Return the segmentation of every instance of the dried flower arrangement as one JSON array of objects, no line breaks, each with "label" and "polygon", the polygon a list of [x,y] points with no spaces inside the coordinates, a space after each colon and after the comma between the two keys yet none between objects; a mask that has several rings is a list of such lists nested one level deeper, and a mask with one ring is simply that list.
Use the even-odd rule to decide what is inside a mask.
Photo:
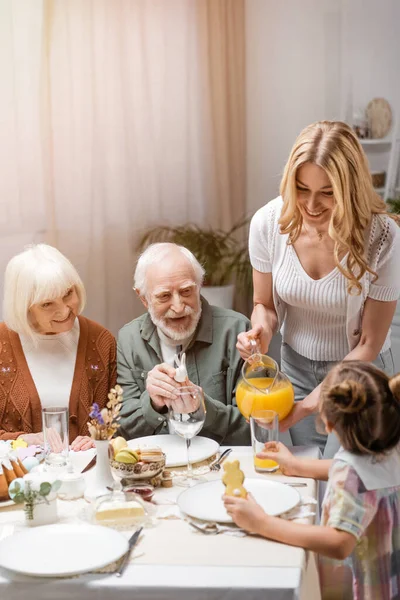
[{"label": "dried flower arrangement", "polygon": [[111,389],[108,395],[109,400],[106,405],[106,407],[101,410],[96,402],[92,406],[91,412],[89,413],[90,421],[88,422],[88,426],[91,437],[95,440],[110,440],[118,429],[119,415],[122,403],[123,390],[118,384],[113,388]]}]

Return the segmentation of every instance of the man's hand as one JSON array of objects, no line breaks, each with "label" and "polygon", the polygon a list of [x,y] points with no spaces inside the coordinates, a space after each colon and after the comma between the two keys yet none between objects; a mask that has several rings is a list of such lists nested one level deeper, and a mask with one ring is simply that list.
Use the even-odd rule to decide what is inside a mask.
[{"label": "man's hand", "polygon": [[[171,407],[174,411],[178,413],[185,414],[193,413],[199,408],[200,404],[200,400],[202,396],[202,389],[188,380],[183,384],[181,384],[180,388],[177,389],[177,398],[170,403]],[[194,392],[192,395],[187,388],[193,388]],[[199,394],[195,392],[199,390]]]},{"label": "man's hand", "polygon": [[255,352],[254,346],[251,342],[253,341],[257,343],[258,350],[265,354],[269,351],[268,350],[270,340],[267,336],[262,325],[255,325],[252,329],[246,332],[242,332],[238,335],[236,347],[241,357],[245,360],[251,355]]},{"label": "man's hand", "polygon": [[160,412],[164,406],[169,407],[172,401],[177,399],[176,391],[179,387],[179,385],[174,379],[176,369],[165,363],[157,365],[148,373],[146,384],[146,389],[150,396],[153,408],[158,412]]}]

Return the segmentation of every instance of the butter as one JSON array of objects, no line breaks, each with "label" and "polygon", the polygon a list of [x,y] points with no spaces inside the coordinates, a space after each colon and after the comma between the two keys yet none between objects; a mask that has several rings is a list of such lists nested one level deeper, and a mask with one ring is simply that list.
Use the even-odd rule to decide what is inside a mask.
[{"label": "butter", "polygon": [[145,516],[145,511],[142,505],[138,502],[134,500],[125,502],[123,502],[116,500],[118,501],[105,502],[101,505],[99,507],[96,512],[95,517],[97,521],[111,521],[129,519]]}]

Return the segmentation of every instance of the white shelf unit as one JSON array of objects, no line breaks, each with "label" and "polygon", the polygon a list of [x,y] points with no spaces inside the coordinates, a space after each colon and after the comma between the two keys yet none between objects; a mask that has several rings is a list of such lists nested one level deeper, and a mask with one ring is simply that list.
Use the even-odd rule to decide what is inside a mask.
[{"label": "white shelf unit", "polygon": [[391,145],[393,140],[392,141],[392,137],[388,137],[390,138],[369,139],[364,139],[360,138],[359,140],[362,146],[374,146]]},{"label": "white shelf unit", "polygon": [[386,175],[385,186],[376,188],[377,193],[381,195],[385,201],[389,198],[394,197],[400,193],[399,175],[400,165],[400,140],[399,119],[397,119],[390,135],[384,138],[374,139],[361,139],[359,140],[364,149],[370,163],[371,171],[385,171]]}]

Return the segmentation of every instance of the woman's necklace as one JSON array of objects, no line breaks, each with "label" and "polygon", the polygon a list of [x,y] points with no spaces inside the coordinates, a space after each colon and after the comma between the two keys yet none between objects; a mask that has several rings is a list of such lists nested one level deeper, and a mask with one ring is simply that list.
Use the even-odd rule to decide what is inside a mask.
[{"label": "woman's necklace", "polygon": [[[328,233],[324,231],[322,232],[315,229],[316,236],[318,239],[318,241],[322,241],[325,233]],[[306,233],[311,240],[315,239],[316,238],[309,234],[311,233],[303,220],[303,226],[305,230]]]}]

